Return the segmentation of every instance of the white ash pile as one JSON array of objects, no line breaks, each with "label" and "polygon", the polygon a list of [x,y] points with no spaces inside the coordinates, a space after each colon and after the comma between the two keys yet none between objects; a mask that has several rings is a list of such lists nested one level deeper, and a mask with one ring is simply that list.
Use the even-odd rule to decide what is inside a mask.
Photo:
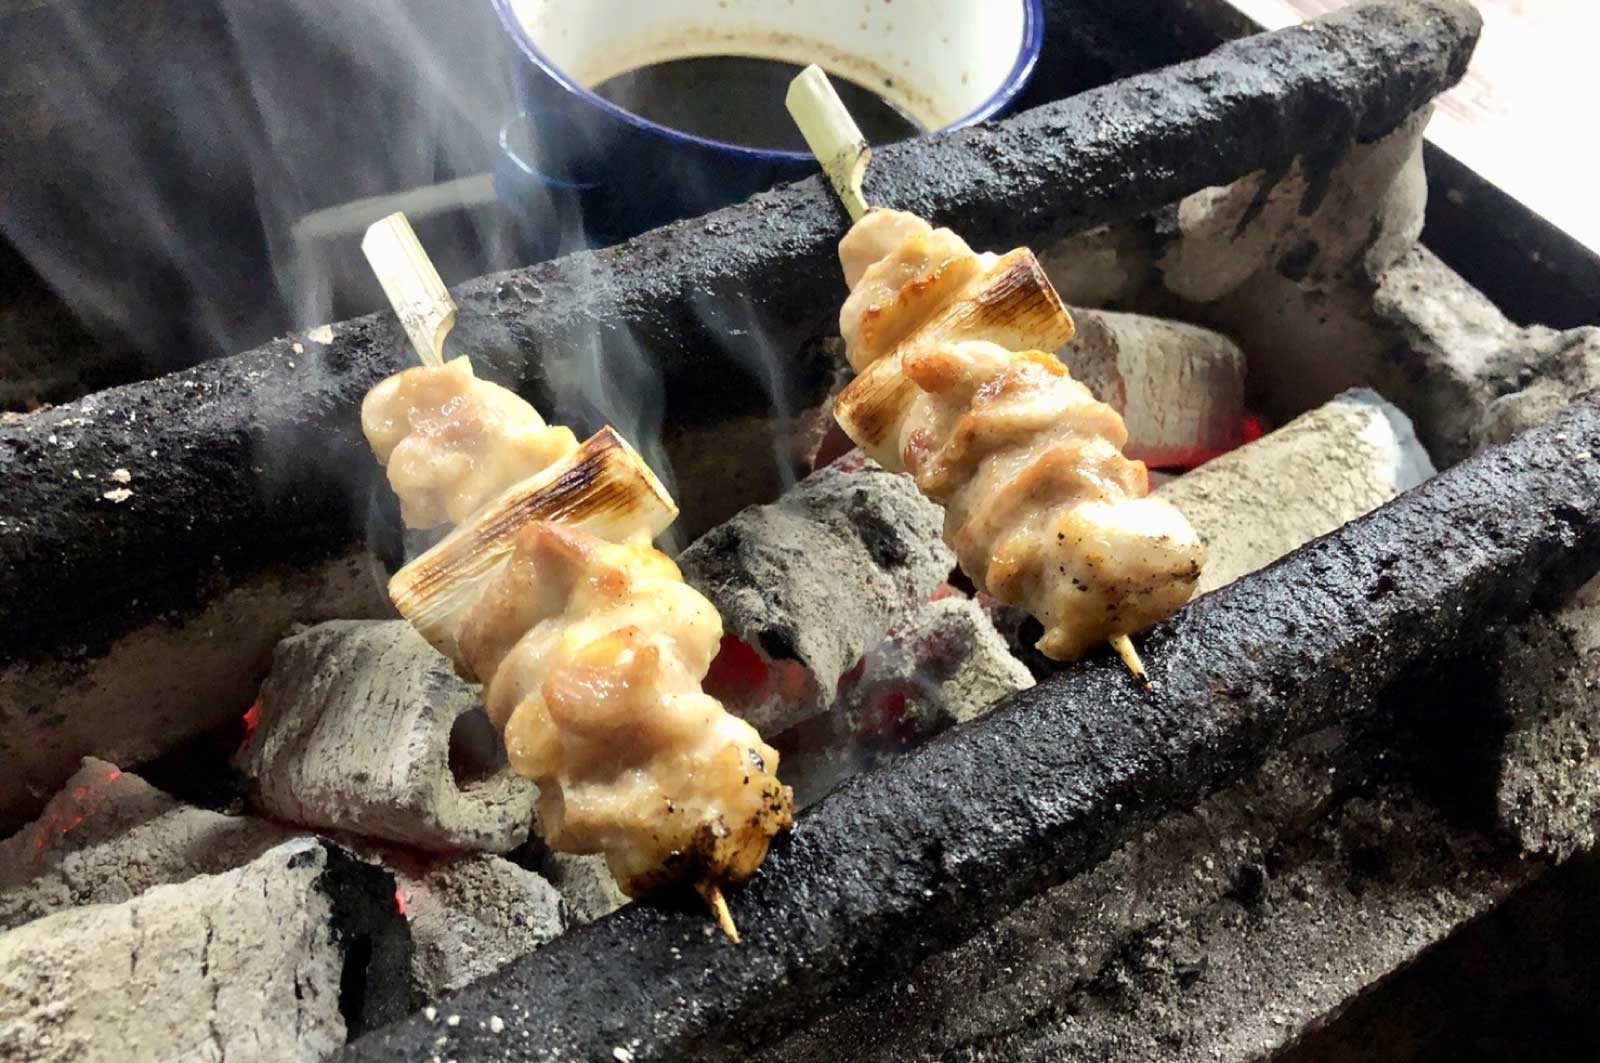
[{"label": "white ash pile", "polygon": [[[409,1011],[409,988],[387,972],[405,969],[411,942],[393,902],[393,880],[388,874],[315,839],[295,839],[270,849],[242,868],[154,888],[128,901],[65,909],[0,935],[0,1058],[21,1061],[113,1061],[187,1058],[317,1060],[337,1049],[351,1035],[399,1018]],[[344,992],[347,985],[361,985],[360,994]]]}]

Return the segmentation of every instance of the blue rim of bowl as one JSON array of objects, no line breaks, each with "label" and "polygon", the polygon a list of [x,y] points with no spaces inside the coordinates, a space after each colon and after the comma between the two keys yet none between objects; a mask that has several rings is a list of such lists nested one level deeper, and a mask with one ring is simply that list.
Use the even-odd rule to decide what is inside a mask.
[{"label": "blue rim of bowl", "polygon": [[[808,152],[758,149],[704,137],[651,121],[609,101],[574,81],[535,44],[512,7],[512,0],[491,0],[502,25],[525,56],[564,89],[609,115],[639,129],[675,140],[721,151],[754,160],[810,163],[814,159]],[[1042,0],[1021,0],[1024,18],[1022,41],[1015,64],[996,92],[970,113],[936,130],[924,131],[919,137],[963,128],[988,119],[1009,105],[1026,85],[1042,49],[1043,27]]]},{"label": "blue rim of bowl", "polygon": [[496,140],[502,156],[510,162],[523,176],[565,191],[584,192],[601,187],[603,182],[599,180],[580,180],[548,174],[529,163],[509,140],[515,125],[524,125],[542,113],[549,113],[547,108],[519,108],[513,119],[502,124],[497,134]]}]

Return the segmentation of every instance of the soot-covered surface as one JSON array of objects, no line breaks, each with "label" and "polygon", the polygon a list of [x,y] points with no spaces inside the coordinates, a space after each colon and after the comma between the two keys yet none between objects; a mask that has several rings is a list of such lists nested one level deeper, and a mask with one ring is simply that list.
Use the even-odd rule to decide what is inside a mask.
[{"label": "soot-covered surface", "polygon": [[615,1048],[634,1061],[724,1057],[794,1026],[830,999],[849,996],[964,938],[1029,896],[1098,862],[1155,816],[1243,775],[1291,738],[1374,714],[1382,690],[1582,583],[1600,563],[1600,396],[1590,395],[1545,425],[1459,466],[1276,564],[1191,604],[1142,641],[1156,689],[1143,692],[1108,653],[1062,672],[884,770],[857,777],[811,809],[731,904],[745,941],[735,948],[712,932],[703,913],[638,904],[555,942],[447,1003],[460,1024],[443,1027],[420,1017],[356,1043],[348,1059],[602,1059]]},{"label": "soot-covered surface", "polygon": [[[269,565],[338,555],[366,531],[373,467],[357,431],[357,406],[368,387],[403,364],[406,346],[386,313],[338,325],[319,342],[303,335],[163,378],[112,390],[0,425],[0,598],[31,617],[0,640],[0,664],[95,656],[116,637],[166,613],[182,613]],[[1477,16],[1460,0],[1400,0],[1343,12],[1305,27],[1232,43],[1210,56],[1037,108],[1001,123],[882,150],[866,182],[871,200],[923,212],[987,248],[1042,241],[1142,212],[1296,155],[1335,156],[1353,138],[1377,138],[1461,75],[1479,29]],[[613,248],[476,280],[456,290],[462,311],[450,348],[472,353],[485,374],[511,384],[559,418],[592,428],[597,412],[583,399],[580,379],[623,372],[646,351],[661,369],[667,424],[711,423],[742,412],[798,405],[819,393],[828,366],[815,358],[794,360],[809,340],[833,333],[842,290],[833,253],[845,220],[820,179],[811,179]],[[124,502],[105,497],[122,489],[118,468],[132,475]]]}]

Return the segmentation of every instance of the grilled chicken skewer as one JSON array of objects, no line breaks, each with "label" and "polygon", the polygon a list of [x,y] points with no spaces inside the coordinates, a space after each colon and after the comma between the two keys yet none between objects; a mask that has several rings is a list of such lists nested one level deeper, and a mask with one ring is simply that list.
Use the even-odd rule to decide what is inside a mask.
[{"label": "grilled chicken skewer", "polygon": [[905,212],[866,207],[858,191],[864,162],[859,133],[820,70],[813,66],[796,78],[789,95],[790,110],[843,199],[855,222],[840,244],[840,261],[850,292],[839,317],[848,359],[858,375],[834,404],[839,424],[866,452],[889,469],[910,472],[923,492],[946,509],[945,538],[975,585],[1003,602],[1024,607],[1046,627],[1038,649],[1056,659],[1072,659],[1108,640],[1139,679],[1149,681],[1129,636],[1168,616],[1192,595],[1205,556],[1191,527],[1175,509],[1149,497],[1146,468],[1121,454],[1127,432],[1120,416],[1089,393],[1051,353],[1074,335],[1070,318],[1031,252],[1021,248],[1002,256],[976,254],[955,234]]},{"label": "grilled chicken skewer", "polygon": [[412,528],[458,523],[452,534],[394,576],[389,591],[399,610],[470,679],[483,683],[486,709],[504,735],[512,767],[538,784],[541,823],[548,843],[560,852],[603,853],[624,891],[636,897],[677,881],[690,882],[703,895],[730,940],[739,940],[721,888],[749,877],[764,859],[770,839],[792,820],[792,792],[777,780],[778,755],[749,724],[729,714],[699,687],[723,636],[720,616],[650,541],[676,517],[676,506],[640,458],[609,427],[580,446],[568,428],[548,426],[530,404],[504,388],[476,378],[465,357],[444,364],[438,353],[455,311],[403,216],[374,225],[363,244],[424,363],[378,383],[363,402],[362,426]]}]

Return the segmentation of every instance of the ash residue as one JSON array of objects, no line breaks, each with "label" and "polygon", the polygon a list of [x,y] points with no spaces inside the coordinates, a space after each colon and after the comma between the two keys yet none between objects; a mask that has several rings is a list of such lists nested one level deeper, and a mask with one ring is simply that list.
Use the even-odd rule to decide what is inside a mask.
[{"label": "ash residue", "polygon": [[890,474],[871,462],[843,459],[810,475],[772,505],[750,507],[692,544],[678,559],[686,579],[719,609],[727,632],[776,661],[798,661],[805,669],[806,690],[780,692],[751,705],[732,705],[766,733],[775,733],[828,709],[840,678],[889,627],[925,600],[955,567],[954,555],[941,542],[942,511],[920,495],[908,478]]}]

